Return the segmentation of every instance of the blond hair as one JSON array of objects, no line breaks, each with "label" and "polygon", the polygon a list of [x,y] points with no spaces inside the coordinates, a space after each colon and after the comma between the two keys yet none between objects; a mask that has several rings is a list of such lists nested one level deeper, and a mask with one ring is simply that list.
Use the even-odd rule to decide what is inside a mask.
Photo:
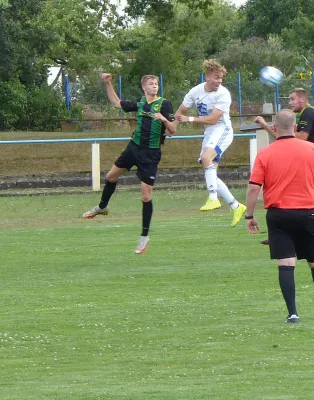
[{"label": "blond hair", "polygon": [[159,78],[157,76],[153,75],[144,75],[141,79],[141,86],[143,86],[147,80],[152,79],[157,80],[157,81],[159,85]]},{"label": "blond hair", "polygon": [[205,72],[205,74],[207,74],[213,72],[220,72],[224,74],[222,75],[226,75],[227,73],[227,72],[226,68],[219,63],[218,60],[214,59],[208,59],[204,61],[202,65]]},{"label": "blond hair", "polygon": [[308,98],[306,90],[303,88],[296,88],[292,89],[289,93],[289,95],[293,93],[294,93],[299,97],[305,97],[306,101],[307,101]]}]

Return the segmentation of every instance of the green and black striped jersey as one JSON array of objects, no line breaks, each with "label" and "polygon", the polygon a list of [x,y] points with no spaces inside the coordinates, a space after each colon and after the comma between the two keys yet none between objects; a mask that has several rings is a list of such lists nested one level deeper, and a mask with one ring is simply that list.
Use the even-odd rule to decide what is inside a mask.
[{"label": "green and black striped jersey", "polygon": [[159,120],[154,120],[154,113],[161,113],[167,120],[171,121],[175,120],[171,103],[167,100],[161,97],[149,103],[147,101],[145,96],[144,96],[136,102],[126,101],[120,101],[122,110],[126,112],[136,112],[136,117],[137,125],[132,137],[132,141],[138,145],[149,148],[160,148],[160,145],[163,144],[165,136],[164,136],[166,128],[164,123]]},{"label": "green and black striped jersey", "polygon": [[299,112],[301,113],[296,114],[297,132],[303,131],[309,134],[307,141],[312,142],[314,142],[314,109],[311,105],[307,105],[304,109]]}]

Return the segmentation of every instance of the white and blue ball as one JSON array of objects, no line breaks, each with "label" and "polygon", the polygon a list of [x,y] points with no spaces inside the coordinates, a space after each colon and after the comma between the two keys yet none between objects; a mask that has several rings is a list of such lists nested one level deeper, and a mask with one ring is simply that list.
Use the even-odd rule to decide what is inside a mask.
[{"label": "white and blue ball", "polygon": [[260,70],[260,78],[261,82],[268,86],[274,86],[279,84],[283,81],[284,77],[283,73],[278,69],[274,67],[270,66],[266,66]]}]

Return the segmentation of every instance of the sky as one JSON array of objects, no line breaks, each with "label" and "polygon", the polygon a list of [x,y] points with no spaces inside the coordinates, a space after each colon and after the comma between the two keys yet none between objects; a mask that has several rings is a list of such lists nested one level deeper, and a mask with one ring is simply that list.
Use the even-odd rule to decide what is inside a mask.
[{"label": "sky", "polygon": [[229,0],[230,3],[232,3],[238,7],[246,3],[247,0]]}]

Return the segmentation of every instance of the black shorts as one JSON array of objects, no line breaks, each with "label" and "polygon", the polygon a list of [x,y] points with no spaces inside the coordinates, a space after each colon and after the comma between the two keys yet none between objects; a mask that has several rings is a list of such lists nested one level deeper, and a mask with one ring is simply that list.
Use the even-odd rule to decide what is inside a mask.
[{"label": "black shorts", "polygon": [[270,208],[267,212],[266,217],[269,235],[270,255],[271,259],[281,259],[295,257],[298,259],[305,259],[310,262],[314,262],[314,209],[300,210]]},{"label": "black shorts", "polygon": [[138,167],[137,168],[137,175],[140,180],[141,181],[153,187],[157,173],[157,168],[161,158],[161,150],[158,148],[148,148],[138,145],[131,141],[116,161],[115,164],[118,168],[125,168],[129,170],[134,166]]}]

